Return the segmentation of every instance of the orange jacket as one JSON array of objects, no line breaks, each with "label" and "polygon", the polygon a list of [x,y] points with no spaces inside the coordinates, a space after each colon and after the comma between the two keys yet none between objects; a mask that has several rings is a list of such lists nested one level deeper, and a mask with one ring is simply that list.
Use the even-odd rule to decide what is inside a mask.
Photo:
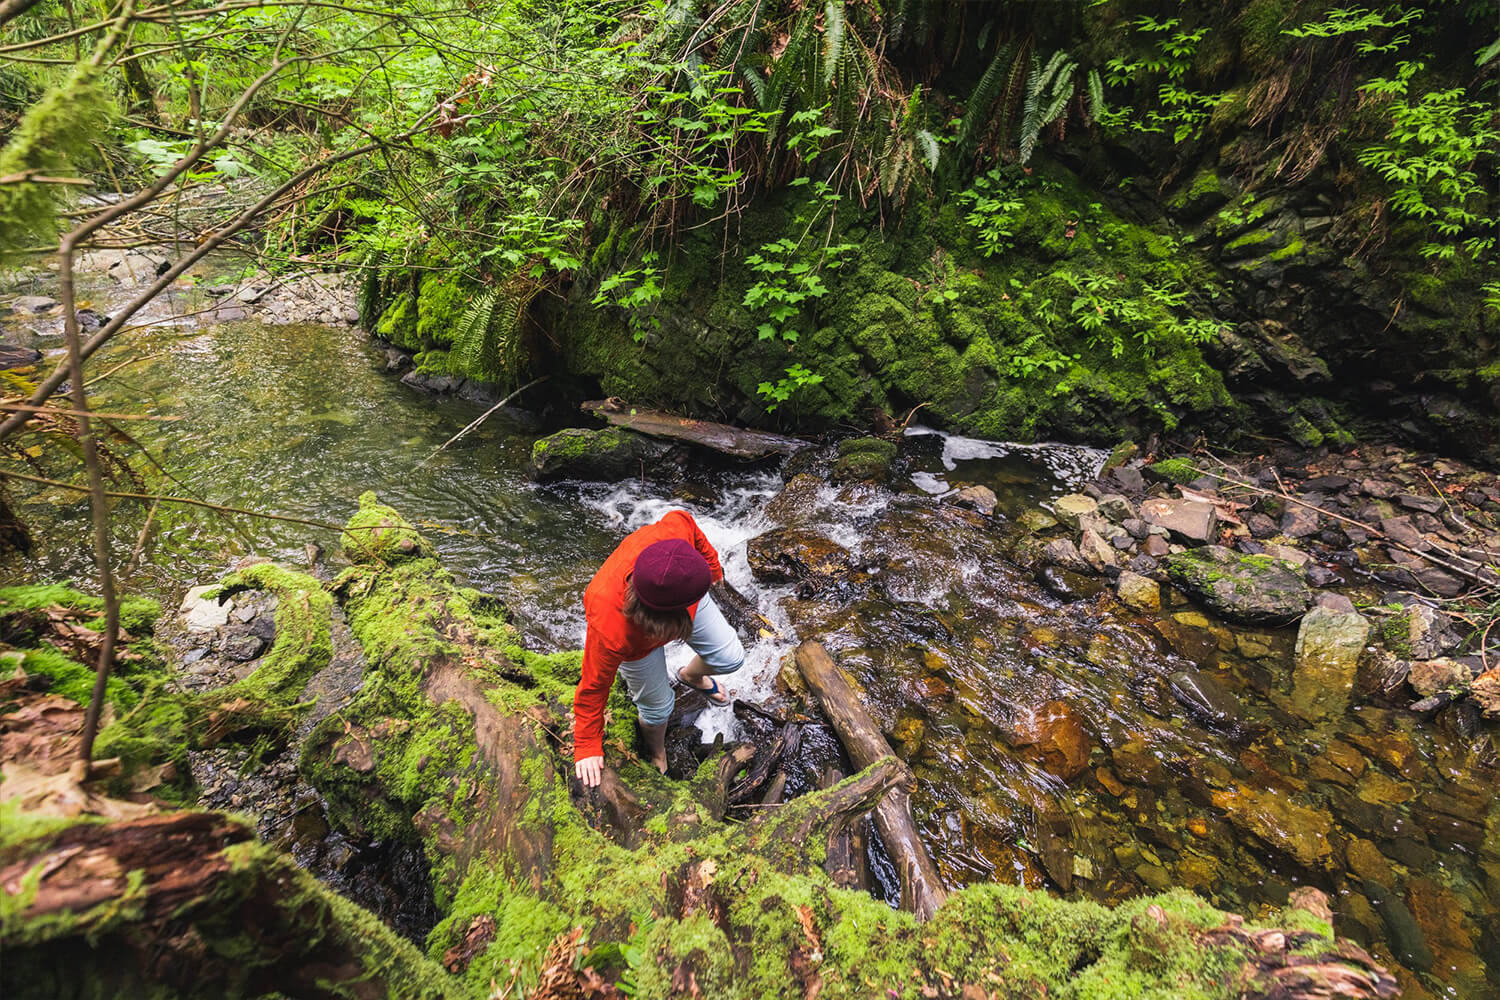
[{"label": "orange jacket", "polygon": [[[687,512],[673,510],[656,522],[639,529],[627,536],[608,558],[587,587],[583,599],[587,623],[581,679],[574,697],[575,761],[603,754],[603,713],[620,663],[642,658],[665,643],[646,636],[626,619],[623,612],[626,582],[641,551],[655,542],[676,538],[690,542],[708,563],[714,583],[724,579],[717,552]],[[688,612],[696,615],[696,603]]]}]

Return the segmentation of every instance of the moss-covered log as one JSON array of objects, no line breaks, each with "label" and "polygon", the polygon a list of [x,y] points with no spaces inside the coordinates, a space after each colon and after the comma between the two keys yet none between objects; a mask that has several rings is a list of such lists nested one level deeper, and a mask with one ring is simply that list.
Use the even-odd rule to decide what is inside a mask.
[{"label": "moss-covered log", "polygon": [[322,886],[287,857],[255,842],[253,827],[220,814],[177,811],[116,823],[79,822],[0,846],[0,884],[5,892],[0,993],[11,998],[174,996],[216,998],[277,993],[310,1000],[388,996],[439,998],[453,995],[442,969],[370,914]]},{"label": "moss-covered log", "polygon": [[[886,755],[836,785],[764,810],[749,824],[722,821],[726,790],[749,761],[743,753],[710,757],[690,782],[669,782],[633,754],[634,712],[617,691],[607,727],[607,759],[614,765],[601,791],[585,793],[571,782],[568,703],[578,672],[578,654],[537,655],[521,648],[498,603],[455,583],[408,524],[367,495],[358,518],[393,544],[356,547],[357,564],[334,585],[367,656],[367,677],[358,698],[320,723],[303,755],[304,770],[326,794],[334,821],[357,832],[418,839],[431,863],[440,921],[426,940],[428,957],[446,966],[448,995],[600,996],[621,985],[641,997],[1078,997],[1323,997],[1332,982],[1351,997],[1390,995],[1392,982],[1359,948],[1332,939],[1327,911],[1287,910],[1282,931],[1252,928],[1184,892],[1143,898],[1114,909],[997,884],[954,892],[925,923],[864,893],[839,888],[822,868],[831,835],[911,780],[905,765]],[[409,996],[427,986],[370,976],[364,996]],[[285,919],[292,944],[308,916],[267,903],[265,920]],[[114,982],[131,974],[178,989],[159,969],[114,970]],[[38,932],[22,948],[29,962],[59,939]],[[221,995],[248,995],[248,985],[228,983]]]}]

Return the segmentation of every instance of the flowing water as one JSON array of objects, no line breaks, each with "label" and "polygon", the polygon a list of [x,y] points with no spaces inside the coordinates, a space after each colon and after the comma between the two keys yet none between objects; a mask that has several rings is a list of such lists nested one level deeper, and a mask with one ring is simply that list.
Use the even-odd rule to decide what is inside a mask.
[{"label": "flowing water", "polygon": [[[98,406],[182,419],[128,425],[173,479],[170,491],[210,502],[338,525],[369,489],[420,524],[457,574],[505,600],[535,647],[574,648],[582,642],[581,589],[621,535],[675,506],[690,509],[723,555],[730,580],[759,604],[783,635],[754,645],[747,668],[726,686],[738,698],[778,700],[777,667],[798,636],[819,636],[866,688],[869,707],[918,776],[917,817],[944,875],[956,885],[995,878],[1108,901],[1183,884],[1227,908],[1252,914],[1280,904],[1295,885],[1314,884],[1331,893],[1340,931],[1401,962],[1410,996],[1478,997],[1500,993],[1496,774],[1473,750],[1485,738],[1444,716],[1435,724],[1363,697],[1346,713],[1311,728],[1287,710],[1293,632],[1227,627],[1180,603],[1149,617],[1090,593],[1060,600],[1006,557],[1020,530],[1013,519],[1091,477],[1102,455],[1084,448],[1006,446],[915,432],[903,445],[906,473],[893,489],[823,485],[766,512],[783,483],[775,472],[693,468],[672,484],[532,485],[521,472],[536,430],[503,413],[440,454],[436,448],[484,410],[479,404],[422,395],[383,373],[384,355],[348,330],[241,322],[205,330],[157,328],[95,362],[98,372],[139,357],[98,386]],[[309,541],[336,548],[331,529],[160,506],[127,586],[170,599],[190,584],[214,580],[235,558],[255,552],[305,566]],[[0,568],[9,579],[89,579],[84,499],[55,487],[13,492],[41,537],[37,553]],[[822,586],[762,587],[750,576],[745,541],[786,523],[847,547],[853,571]],[[936,499],[962,481],[994,487],[1004,518],[992,523]],[[148,513],[133,501],[117,510],[117,552],[133,550]],[[717,708],[699,719],[706,734],[735,731],[733,713]],[[1183,694],[1183,686],[1207,689],[1222,713],[1215,721]]]}]

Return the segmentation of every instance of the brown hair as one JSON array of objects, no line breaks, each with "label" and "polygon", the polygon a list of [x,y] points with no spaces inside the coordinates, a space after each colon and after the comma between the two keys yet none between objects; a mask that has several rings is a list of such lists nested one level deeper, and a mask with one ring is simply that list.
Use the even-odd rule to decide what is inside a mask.
[{"label": "brown hair", "polygon": [[622,610],[628,621],[652,639],[665,643],[672,640],[690,638],[693,630],[693,620],[687,609],[663,611],[650,608],[641,602],[628,576],[625,585],[625,596]]}]

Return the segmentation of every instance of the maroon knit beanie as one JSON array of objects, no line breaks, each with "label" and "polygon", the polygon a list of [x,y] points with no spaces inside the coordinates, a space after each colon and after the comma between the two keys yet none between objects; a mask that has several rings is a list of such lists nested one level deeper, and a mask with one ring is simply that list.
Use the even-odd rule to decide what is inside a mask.
[{"label": "maroon knit beanie", "polygon": [[672,611],[683,610],[701,600],[708,591],[711,583],[711,573],[708,563],[692,544],[680,539],[668,539],[655,542],[641,551],[634,565],[632,580],[636,595],[643,605],[656,611]]}]

